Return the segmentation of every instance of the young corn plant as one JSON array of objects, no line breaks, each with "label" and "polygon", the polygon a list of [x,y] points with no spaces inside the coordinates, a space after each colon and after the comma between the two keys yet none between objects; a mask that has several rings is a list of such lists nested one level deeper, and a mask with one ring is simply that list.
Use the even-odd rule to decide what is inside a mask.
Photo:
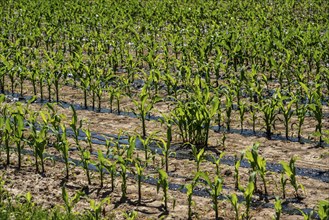
[{"label": "young corn plant", "polygon": [[69,152],[70,142],[69,144],[67,137],[66,128],[62,123],[61,126],[62,132],[60,142],[58,145],[57,149],[61,154],[64,161],[66,173],[66,175],[65,179],[68,180],[69,178],[69,164],[70,166],[69,159]]},{"label": "young corn plant", "polygon": [[210,178],[208,174],[203,172],[204,173],[200,173],[200,177],[204,179],[206,183],[208,188],[206,189],[211,198],[212,202],[213,209],[215,212],[215,219],[219,219],[218,204],[218,198],[220,195],[222,191],[223,181],[221,177],[216,175],[213,180],[213,182]]},{"label": "young corn plant", "polygon": [[240,119],[240,123],[241,133],[243,132],[243,125],[245,118],[245,114],[247,111],[247,106],[245,102],[241,101],[239,102],[238,103],[238,107]]},{"label": "young corn plant", "polygon": [[230,131],[231,120],[231,116],[233,108],[233,101],[234,91],[232,90],[224,90],[226,91],[225,94],[225,103],[226,119],[226,125],[227,131]]},{"label": "young corn plant", "polygon": [[12,132],[13,132],[11,124],[10,119],[9,117],[5,117],[4,125],[3,136],[2,138],[5,146],[7,158],[6,156],[6,165],[9,166],[10,164],[10,144],[12,141]]},{"label": "young corn plant", "polygon": [[[265,176],[267,172],[266,167],[266,160],[258,154],[258,150],[259,144],[254,144],[250,150],[245,153],[245,156],[248,160],[251,165],[253,172],[255,172],[260,175],[261,178],[263,182],[265,195],[267,195],[267,187],[266,183]],[[255,185],[254,187],[256,188],[256,175],[254,179],[255,180],[254,185]]]},{"label": "young corn plant", "polygon": [[175,154],[175,153],[170,151],[170,147],[171,147],[170,141],[166,141],[162,139],[161,138],[159,143],[156,144],[162,149],[163,158],[162,161],[162,165],[166,166],[165,167],[165,171],[168,172],[169,170],[169,158],[170,156]]},{"label": "young corn plant", "polygon": [[108,86],[107,90],[109,98],[110,109],[110,113],[114,112],[113,111],[113,103],[116,91],[116,88],[112,86]]},{"label": "young corn plant", "polygon": [[160,169],[158,170],[159,176],[159,178],[157,184],[157,192],[159,192],[160,188],[161,187],[163,191],[164,210],[167,214],[168,210],[168,191],[169,187],[168,176],[166,172],[164,170]]},{"label": "young corn plant", "polygon": [[152,138],[153,138],[155,133],[152,133],[152,134],[148,136],[145,138],[144,138],[140,135],[138,135],[138,138],[142,144],[144,149],[144,153],[145,167],[148,167],[148,165],[150,158],[148,157],[150,157],[149,153],[150,153],[149,145],[151,142]]},{"label": "young corn plant", "polygon": [[323,107],[321,102],[321,98],[317,95],[315,95],[314,100],[314,102],[308,105],[308,106],[310,110],[314,115],[315,119],[316,119],[317,123],[315,131],[315,136],[319,137],[319,142],[318,146],[321,147],[322,147],[323,142],[322,137],[323,139],[322,133],[323,121],[322,123],[323,115]]},{"label": "young corn plant", "polygon": [[319,142],[318,146],[321,147],[322,147],[323,142],[322,137],[322,133],[323,121],[322,123],[323,117],[323,110],[322,101],[321,84],[316,84],[315,87],[316,87],[315,90],[311,91],[308,88],[305,84],[301,83],[300,84],[301,86],[305,92],[309,101],[308,108],[308,110],[312,112],[317,122],[317,124],[315,130],[315,136],[319,137]]},{"label": "young corn plant", "polygon": [[277,115],[278,101],[274,96],[273,98],[265,100],[264,99],[264,103],[261,106],[261,110],[263,114],[262,120],[263,119],[265,125],[266,135],[268,139],[271,139],[272,133],[272,128],[276,129],[275,128],[275,123]]},{"label": "young corn plant", "polygon": [[136,171],[137,175],[138,193],[138,204],[141,204],[142,196],[142,191],[141,186],[142,180],[144,169],[144,167],[143,167],[140,159],[138,158],[137,157],[134,161]]},{"label": "young corn plant", "polygon": [[196,173],[192,181],[192,183],[186,184],[185,187],[187,191],[186,192],[188,199],[188,219],[191,220],[192,218],[193,213],[192,210],[192,206],[194,206],[194,202],[192,198],[193,194],[193,191],[196,186],[198,183],[200,173],[198,173],[200,172]]},{"label": "young corn plant", "polygon": [[37,167],[38,161],[38,157],[35,149],[36,139],[38,134],[37,127],[37,117],[39,114],[35,112],[30,112],[29,117],[28,115],[27,121],[29,128],[30,132],[27,139],[27,143],[30,147],[34,149],[34,155],[36,167],[38,173],[38,165]]},{"label": "young corn plant", "polygon": [[81,196],[85,195],[80,191],[77,192],[73,197],[74,198],[69,198],[69,196],[65,187],[64,185],[62,188],[62,198],[64,202],[66,212],[68,216],[74,215],[73,214],[73,209],[75,206],[80,200]]},{"label": "young corn plant", "polygon": [[83,91],[84,97],[84,107],[86,110],[88,106],[87,101],[88,89],[90,86],[90,80],[91,82],[90,75],[90,69],[87,65],[83,65],[83,67],[84,71],[80,71],[78,72],[79,76],[80,83],[80,87]]},{"label": "young corn plant", "polygon": [[192,145],[192,153],[195,159],[196,165],[197,167],[196,172],[198,173],[200,170],[200,165],[205,159],[205,149],[203,148],[199,150],[198,150],[196,146]]},{"label": "young corn plant", "polygon": [[[142,137],[145,138],[146,138],[146,125],[145,123],[147,116],[150,112],[156,103],[160,101],[160,98],[156,97],[153,97],[153,99],[147,91],[147,84],[145,84],[140,94],[139,95],[139,101],[133,100],[133,102],[136,108],[136,110],[133,110],[134,114],[141,120],[142,124]],[[148,100],[151,99],[150,101]]]},{"label": "young corn plant", "polygon": [[127,176],[128,160],[124,159],[122,156],[118,156],[117,161],[117,165],[118,163],[120,167],[120,171],[119,172],[122,179],[121,188],[121,201],[125,201],[127,197]]},{"label": "young corn plant", "polygon": [[73,106],[71,104],[72,113],[73,111],[72,119],[70,125],[70,126],[73,131],[73,138],[77,146],[78,152],[79,150],[79,155],[81,159],[82,166],[86,174],[88,183],[89,185],[91,184],[91,180],[89,168],[90,158],[91,138],[90,131],[89,134],[89,140],[87,135],[86,133],[87,138],[86,136],[87,143],[89,143],[89,150],[88,150],[85,148],[81,147],[80,143],[79,142],[79,134],[82,126],[82,122],[80,119],[80,124],[78,127],[78,123],[77,114]]},{"label": "young corn plant", "polygon": [[281,202],[280,198],[276,197],[275,200],[275,205],[274,203],[275,210],[275,214],[273,218],[273,220],[280,220],[280,219],[282,212],[282,200]]},{"label": "young corn plant", "polygon": [[102,209],[105,213],[105,210],[103,210],[103,206],[110,203],[110,198],[105,198],[98,202],[98,204],[95,200],[91,199],[90,202],[90,210],[88,210],[88,216],[90,219],[97,220],[101,220],[102,218]]},{"label": "young corn plant", "polygon": [[79,150],[79,154],[81,159],[82,167],[84,170],[87,178],[88,184],[89,185],[91,185],[91,179],[90,174],[89,165],[91,161],[90,155],[90,151],[88,151],[88,150],[84,148],[80,148]]},{"label": "young corn plant", "polygon": [[48,139],[47,134],[48,126],[44,125],[45,126],[42,126],[41,130],[36,132],[35,140],[34,143],[34,147],[36,158],[36,172],[39,173],[38,158],[40,159],[41,163],[41,173],[43,174],[45,173],[44,160],[44,152],[48,143]]},{"label": "young corn plant", "polygon": [[104,157],[100,160],[102,160],[102,163],[105,169],[107,170],[111,177],[111,189],[113,193],[114,190],[114,184],[116,169],[116,161],[113,161],[113,162],[108,159],[111,156],[109,151],[106,153],[106,157]]},{"label": "young corn plant", "polygon": [[[245,190],[244,191],[244,195],[243,193],[245,200],[246,210],[243,216],[246,219],[250,219],[250,208],[252,200],[252,197],[255,190],[255,186],[254,182],[253,177],[251,177],[247,186]],[[254,173],[250,175],[257,175]]]},{"label": "young corn plant", "polygon": [[121,112],[120,107],[120,101],[123,94],[122,95],[123,91],[119,90],[122,88],[118,87],[115,91],[114,96],[116,99],[117,110],[117,114],[120,115]]},{"label": "young corn plant", "polygon": [[216,175],[219,176],[220,176],[220,164],[221,160],[225,154],[223,151],[217,159],[215,156],[211,155],[212,156],[212,160],[214,161],[211,161],[215,164],[216,168]]},{"label": "young corn plant", "polygon": [[318,214],[321,220],[325,220],[329,218],[329,202],[325,200],[323,200],[319,202],[318,207]]},{"label": "young corn plant", "polygon": [[23,133],[25,129],[24,128],[24,118],[21,106],[17,106],[17,111],[13,113],[13,118],[14,123],[13,124],[14,138],[13,138],[15,143],[16,143],[18,155],[18,169],[22,168],[21,167],[21,153],[22,149],[24,146],[24,133]]},{"label": "young corn plant", "polygon": [[136,146],[136,140],[137,140],[136,136],[130,136],[128,140],[128,145],[129,143],[128,149],[126,149],[126,158],[128,161],[129,159],[131,163],[133,160],[133,154],[135,150]]},{"label": "young corn plant", "polygon": [[230,195],[225,198],[230,202],[234,209],[235,213],[235,220],[239,220],[240,219],[239,212],[240,205],[239,204],[237,195],[234,193]]},{"label": "young corn plant", "polygon": [[282,198],[285,199],[286,197],[286,186],[288,179],[286,179],[284,173],[281,173],[280,184],[281,184],[282,192]]},{"label": "young corn plant", "polygon": [[102,188],[104,184],[104,176],[106,168],[106,160],[101,150],[98,150],[98,154],[97,161],[95,164],[96,167],[98,172],[99,172],[100,176],[100,187]]},{"label": "young corn plant", "polygon": [[236,190],[238,190],[242,191],[242,187],[240,185],[240,181],[239,168],[244,157],[244,153],[242,153],[239,158],[237,157],[239,156],[235,155],[235,160],[234,171],[235,169],[234,173],[235,187]]},{"label": "young corn plant", "polygon": [[93,150],[92,145],[91,133],[89,127],[86,129],[82,129],[82,130],[85,134],[86,135],[85,140],[86,143],[88,147],[90,152],[94,151]]},{"label": "young corn plant", "polygon": [[288,97],[281,97],[281,95],[278,96],[280,100],[278,106],[279,104],[279,108],[283,115],[283,121],[285,129],[285,136],[288,141],[289,135],[289,126],[291,119],[292,115],[293,117],[294,112],[292,109],[292,107],[296,101],[296,99],[292,99],[287,105],[286,102],[286,101]]},{"label": "young corn plant", "polygon": [[306,114],[307,112],[308,107],[307,104],[299,104],[296,100],[296,106],[297,122],[297,126],[298,130],[297,134],[298,138],[298,142],[301,142],[302,127],[304,123]]},{"label": "young corn plant", "polygon": [[71,130],[72,128],[73,134],[73,138],[78,149],[80,148],[79,138],[79,134],[82,126],[82,121],[81,119],[79,123],[78,120],[78,119],[76,111],[73,105],[70,106],[70,107],[72,111],[72,119],[70,125]]},{"label": "young corn plant", "polygon": [[295,191],[295,196],[298,197],[299,197],[298,190],[300,187],[304,192],[304,187],[303,185],[298,183],[296,177],[296,170],[295,163],[297,159],[296,157],[292,157],[290,160],[289,164],[283,161],[280,162],[283,168],[285,173],[289,178],[289,180]]}]

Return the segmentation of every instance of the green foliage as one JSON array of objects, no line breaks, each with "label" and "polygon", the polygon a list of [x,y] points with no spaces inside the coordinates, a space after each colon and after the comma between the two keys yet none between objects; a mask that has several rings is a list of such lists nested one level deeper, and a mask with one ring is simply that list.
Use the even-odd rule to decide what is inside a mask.
[{"label": "green foliage", "polygon": [[90,210],[88,210],[89,218],[96,220],[98,220],[102,219],[102,209],[105,204],[109,204],[110,202],[110,198],[106,198],[102,199],[98,204],[95,200],[91,199],[90,202]]},{"label": "green foliage", "polygon": [[226,197],[228,198],[225,199],[229,200],[229,201],[233,207],[235,212],[235,220],[239,220],[240,216],[239,215],[239,206],[240,208],[237,196],[234,192],[233,194],[232,194]]},{"label": "green foliage", "polygon": [[[255,189],[255,185],[253,179],[254,178],[251,178],[245,190],[244,191],[245,205],[246,203],[246,210],[244,214],[243,215],[246,219],[250,219],[249,213],[250,211],[250,206],[252,201],[252,197]],[[252,175],[256,175],[254,174],[256,173],[252,174]]]},{"label": "green foliage", "polygon": [[197,168],[196,172],[198,173],[200,170],[200,165],[205,158],[205,149],[203,148],[199,150],[193,145],[192,146],[192,152],[196,162]]},{"label": "green foliage", "polygon": [[296,170],[295,163],[297,159],[296,157],[292,157],[290,160],[289,164],[283,161],[280,162],[283,168],[285,173],[289,178],[289,180],[295,191],[295,196],[298,197],[298,190],[300,187],[303,191],[304,189],[303,185],[298,183],[296,177]]},{"label": "green foliage", "polygon": [[168,175],[164,170],[160,169],[158,170],[159,176],[159,178],[157,184],[157,192],[159,192],[160,188],[161,187],[163,191],[164,209],[165,212],[168,212],[168,190],[169,188]]},{"label": "green foliage", "polygon": [[274,206],[275,208],[275,215],[273,219],[278,220],[279,220],[282,212],[282,200],[281,202],[280,198],[276,197]]},{"label": "green foliage", "polygon": [[263,119],[265,125],[266,135],[268,139],[270,139],[272,135],[272,128],[274,128],[277,115],[278,101],[275,96],[270,99],[269,99],[262,101],[265,102],[261,105],[260,110],[262,111],[263,115],[262,119]]},{"label": "green foliage", "polygon": [[71,198],[69,196],[65,187],[64,185],[62,188],[62,198],[64,202],[66,213],[69,215],[74,214],[73,211],[73,209],[78,202],[80,201],[80,197],[85,194],[79,191]]},{"label": "green foliage", "polygon": [[133,110],[134,114],[138,116],[140,119],[142,123],[142,137],[145,138],[146,136],[146,127],[145,123],[147,115],[148,115],[153,108],[155,104],[161,100],[159,97],[151,97],[149,92],[145,89],[147,89],[147,84],[145,84],[140,94],[139,95],[139,99],[137,102],[136,100],[132,100],[136,108],[136,110]]},{"label": "green foliage", "polygon": [[207,185],[206,186],[210,188],[206,188],[207,191],[210,196],[212,201],[213,209],[215,212],[215,219],[217,219],[219,218],[218,207],[218,198],[222,192],[223,180],[221,177],[216,175],[213,179],[214,180],[211,180],[208,174],[203,172],[201,172],[200,175],[200,177],[204,179]]},{"label": "green foliage", "polygon": [[[248,160],[251,165],[252,170],[258,174],[259,174],[263,182],[264,187],[265,195],[267,195],[267,187],[266,183],[265,176],[267,172],[266,167],[266,162],[265,158],[261,157],[258,153],[258,149],[259,145],[257,142],[256,144],[254,144],[250,150],[245,153],[245,156]],[[254,179],[254,186],[256,189],[256,176]]]},{"label": "green foliage", "polygon": [[192,183],[186,184],[185,187],[187,189],[186,193],[188,198],[188,218],[189,220],[192,219],[192,207],[194,204],[193,199],[192,201],[193,191],[194,189],[198,183],[199,177],[201,173],[199,172],[197,172],[194,177],[192,181]]},{"label": "green foliage", "polygon": [[[179,133],[182,138],[184,143],[190,143],[195,145],[200,148],[207,146],[208,142],[208,138],[211,120],[216,113],[219,106],[219,101],[210,94],[209,87],[203,84],[200,79],[196,79],[195,84],[196,84],[194,96],[191,99],[184,101],[177,100],[177,104],[175,108],[171,113],[172,118],[173,122],[177,125],[179,129]],[[203,91],[197,86],[200,84],[204,86]]]},{"label": "green foliage", "polygon": [[138,191],[138,201],[139,205],[141,203],[142,195],[142,190],[141,186],[143,174],[144,168],[141,164],[141,161],[137,159],[134,162],[136,170],[137,175]]},{"label": "green foliage", "polygon": [[323,200],[319,202],[318,207],[318,213],[321,220],[324,220],[329,218],[329,202],[325,200]]},{"label": "green foliage", "polygon": [[[268,4],[261,1],[198,1],[175,1],[176,7],[172,7],[173,2],[169,0],[135,1],[92,1],[76,0],[65,2],[61,0],[51,1],[38,1],[19,0],[0,2],[1,37],[0,42],[0,93],[20,93],[20,96],[33,94],[43,100],[45,88],[50,102],[55,94],[56,101],[69,99],[76,103],[75,97],[83,97],[82,104],[86,109],[91,102],[94,110],[97,98],[99,111],[105,96],[109,100],[111,113],[114,101],[120,115],[124,97],[128,96],[135,105],[135,113],[142,122],[141,142],[144,148],[145,164],[148,168],[150,135],[147,138],[146,121],[157,102],[168,106],[169,117],[165,121],[167,128],[167,140],[161,140],[165,169],[168,173],[168,158],[172,153],[171,136],[177,132],[182,142],[194,145],[193,151],[198,171],[204,158],[204,148],[208,145],[209,131],[217,117],[219,128],[224,118],[228,132],[235,129],[235,118],[238,114],[242,133],[246,118],[251,116],[252,128],[256,132],[258,118],[262,119],[267,137],[270,139],[278,119],[282,119],[287,140],[292,127],[291,123],[297,116],[298,138],[301,143],[304,123],[309,113],[316,123],[314,136],[319,139],[319,146],[328,141],[325,119],[327,108],[323,106],[327,98],[329,86],[328,55],[327,1],[272,1]],[[5,95],[0,95],[0,147],[5,150],[7,167],[14,163],[12,149],[17,150],[19,169],[21,165],[21,155],[24,148],[33,149],[37,173],[40,163],[44,174],[44,158],[48,145],[56,148],[66,165],[66,179],[69,179],[69,147],[78,148],[81,162],[90,184],[89,164],[94,162],[100,174],[101,184],[106,170],[110,173],[114,190],[114,180],[117,170],[123,180],[122,191],[125,198],[127,173],[133,160],[138,177],[142,177],[144,166],[133,158],[136,138],[130,136],[128,146],[119,146],[119,138],[111,152],[109,145],[105,156],[98,151],[98,162],[91,161],[92,141],[90,129],[85,130],[87,149],[83,148],[79,138],[82,128],[82,120],[78,121],[77,114],[72,104],[73,116],[69,125],[73,132],[74,145],[70,143],[63,117],[54,110],[54,106],[49,105],[38,114],[23,106],[4,103]],[[239,180],[239,172],[242,156],[235,159],[235,188],[245,192],[246,198],[256,190],[256,177],[261,176],[266,194],[266,160],[258,154],[257,150],[252,149],[245,154],[254,172],[246,190],[242,190]],[[27,212],[31,211],[31,218],[44,219],[47,212],[43,210],[38,211],[29,204],[8,204],[4,218],[29,219]],[[282,162],[284,170],[281,181],[284,198],[287,181],[292,184],[296,194],[301,185],[296,182],[294,159],[289,164]],[[211,189],[221,185],[219,159],[215,161],[217,179],[208,184]],[[53,210],[47,218],[75,219],[57,210]],[[64,97],[61,88],[73,86],[74,96]],[[90,218],[96,218],[99,208],[98,204],[93,203]],[[236,197],[232,195],[230,202],[236,208]],[[225,132],[222,137],[223,147],[228,136]],[[126,218],[137,218],[134,211]],[[24,87],[30,83],[34,91]],[[112,161],[106,157],[112,155],[116,159]],[[138,83],[144,85],[140,92]],[[160,185],[165,187],[166,178]],[[277,88],[273,96],[272,88]]]},{"label": "green foliage", "polygon": [[237,155],[235,155],[235,159],[234,172],[235,188],[237,190],[241,190],[242,192],[242,187],[240,185],[240,181],[239,168],[241,164],[241,162],[244,157],[244,153],[241,153],[240,157],[238,159]]}]

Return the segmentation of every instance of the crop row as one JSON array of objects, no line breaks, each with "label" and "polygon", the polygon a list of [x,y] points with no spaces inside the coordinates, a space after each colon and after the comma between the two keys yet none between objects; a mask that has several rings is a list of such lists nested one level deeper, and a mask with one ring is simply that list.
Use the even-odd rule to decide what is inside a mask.
[{"label": "crop row", "polygon": [[[129,136],[127,145],[124,145],[110,139],[106,139],[106,154],[99,150],[96,159],[92,159],[91,154],[94,150],[92,142],[92,136],[89,129],[82,129],[86,136],[84,140],[85,145],[81,144],[80,134],[83,121],[79,121],[74,108],[72,106],[73,116],[70,125],[73,143],[69,142],[65,126],[62,121],[64,116],[59,114],[51,104],[47,104],[47,110],[37,113],[32,111],[18,102],[14,108],[7,104],[3,105],[1,109],[1,145],[7,156],[6,165],[10,165],[10,150],[12,145],[16,146],[16,150],[18,158],[18,169],[21,169],[21,163],[22,151],[25,145],[32,150],[35,161],[36,172],[46,173],[44,163],[45,157],[45,153],[49,145],[53,146],[58,152],[66,168],[66,174],[65,179],[69,181],[69,167],[71,162],[69,150],[72,145],[76,147],[80,160],[80,164],[85,172],[88,184],[91,184],[90,172],[91,164],[100,173],[100,186],[103,187],[103,180],[106,174],[110,174],[112,190],[114,186],[114,179],[118,173],[121,179],[121,198],[124,202],[126,198],[128,172],[129,170],[135,174],[137,178],[138,188],[138,203],[142,201],[141,184],[150,161],[153,158],[149,147],[152,139],[150,137],[145,139],[139,136],[139,140],[142,144],[144,153],[144,158],[134,155],[136,148],[136,141],[138,136]],[[268,197],[266,176],[267,172],[266,165],[266,160],[258,154],[258,146],[257,144],[235,159],[235,170],[234,177],[236,190],[243,193],[246,208],[243,214],[245,218],[249,219],[249,209],[252,203],[252,197],[259,187],[257,180],[260,178],[263,190],[261,193],[268,203]],[[195,145],[191,145],[196,165],[196,170],[192,182],[185,185],[189,207],[188,217],[192,218],[192,199],[193,191],[200,185],[205,185],[205,189],[213,202],[216,219],[218,219],[218,198],[222,193],[222,189],[224,180],[220,173],[220,161],[223,155],[218,158],[213,160],[216,170],[215,175],[204,172],[200,169],[200,164],[205,160],[206,156],[204,148],[198,149]],[[164,169],[159,168],[158,173],[159,175],[157,184],[158,190],[162,189],[164,198],[164,211],[169,212],[167,203],[169,186],[168,177],[168,172],[169,156],[174,153],[171,149],[170,137],[171,133],[170,128],[167,132],[167,140],[160,139],[158,145],[162,150],[162,165]],[[289,182],[294,188],[296,198],[300,197],[298,190],[304,186],[297,182],[296,175],[295,158],[291,158],[290,163],[281,162],[284,171],[281,176],[282,198],[286,199],[286,184]],[[250,175],[248,184],[245,189],[239,179],[239,169],[241,162],[244,156],[250,164]],[[239,204],[237,199],[237,195],[234,193],[226,198],[232,203],[236,213],[236,218],[239,218]],[[281,208],[281,200],[277,200],[276,204],[277,218],[280,218]],[[325,210],[326,203],[322,202],[318,213],[324,220],[325,214],[322,215],[320,210]],[[1,95],[1,101],[3,102],[5,96]],[[120,141],[120,136],[116,138]]]}]

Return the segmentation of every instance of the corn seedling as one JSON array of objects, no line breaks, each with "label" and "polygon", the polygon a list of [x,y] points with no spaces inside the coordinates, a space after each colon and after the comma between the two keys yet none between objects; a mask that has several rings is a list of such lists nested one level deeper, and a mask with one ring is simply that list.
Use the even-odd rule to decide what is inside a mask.
[{"label": "corn seedling", "polygon": [[245,118],[245,114],[247,110],[247,108],[246,103],[240,101],[238,104],[239,105],[238,110],[239,108],[240,122],[241,134],[243,131],[243,123]]},{"label": "corn seedling", "polygon": [[66,128],[64,125],[61,125],[62,129],[62,132],[60,142],[59,142],[57,150],[62,154],[62,157],[64,161],[65,165],[66,173],[66,177],[65,177],[68,181],[69,177],[69,150],[70,144],[67,139]]},{"label": "corn seedling", "polygon": [[234,209],[235,213],[235,220],[239,220],[240,219],[239,212],[239,208],[240,208],[237,195],[234,193],[232,194],[227,196],[226,199],[230,202]]},{"label": "corn seedling", "polygon": [[196,172],[198,173],[200,170],[200,165],[205,159],[205,149],[203,148],[199,150],[195,147],[197,146],[192,145],[191,147],[192,149],[192,153],[194,157],[196,164],[197,167]]},{"label": "corn seedling", "polygon": [[13,126],[14,136],[14,142],[16,143],[18,155],[18,169],[22,168],[21,167],[21,152],[24,145],[24,133],[23,135],[24,129],[24,118],[21,106],[17,106],[17,112],[14,112],[13,116],[14,120]]},{"label": "corn seedling", "polygon": [[292,157],[290,160],[289,164],[283,161],[280,162],[283,168],[285,173],[289,178],[289,180],[295,191],[295,196],[298,197],[298,190],[300,187],[303,191],[304,189],[304,188],[302,184],[298,184],[296,177],[296,170],[295,163],[297,159],[296,157]]},{"label": "corn seedling", "polygon": [[[111,179],[111,189],[113,193],[114,190],[114,184],[116,169],[116,162],[112,162],[108,159],[104,157],[102,160],[103,165],[108,172],[110,173]],[[106,154],[108,158],[108,156],[110,155]]]},{"label": "corn seedling", "polygon": [[233,94],[234,92],[230,90],[224,90],[226,91],[225,94],[225,103],[226,119],[226,127],[227,131],[230,131],[231,117],[232,112],[233,108]]},{"label": "corn seedling", "polygon": [[162,150],[163,157],[162,161],[163,159],[163,163],[165,166],[165,171],[168,172],[169,168],[169,159],[170,155],[175,155],[175,153],[174,152],[170,152],[170,142],[166,141],[165,141],[162,139],[160,139],[160,143],[157,143],[157,144]]},{"label": "corn seedling", "polygon": [[79,139],[79,134],[82,126],[82,122],[81,119],[78,125],[78,120],[76,111],[73,105],[71,105],[72,115],[73,113],[72,118],[70,125],[70,126],[73,132],[73,138],[78,149],[80,148]]},{"label": "corn seedling", "polygon": [[89,151],[83,148],[80,148],[79,151],[79,155],[81,160],[82,166],[85,172],[87,179],[89,185],[91,185],[91,180],[89,168],[89,163],[91,162],[90,153]]},{"label": "corn seedling", "polygon": [[211,198],[213,207],[213,209],[215,212],[215,219],[217,219],[219,218],[218,207],[218,198],[220,195],[222,191],[223,181],[221,177],[216,175],[213,180],[213,181],[210,179],[208,174],[203,172],[204,173],[200,173],[200,177],[202,178],[206,181],[207,185],[208,188],[206,189]]},{"label": "corn seedling", "polygon": [[282,211],[282,200],[281,202],[280,198],[276,197],[275,200],[275,205],[274,203],[275,210],[275,214],[273,219],[276,220],[280,220],[281,215]]},{"label": "corn seedling", "polygon": [[122,179],[121,188],[121,201],[124,201],[126,199],[127,189],[127,162],[129,162],[122,157],[123,156],[118,156],[117,161],[117,165],[118,163],[120,167],[120,171],[119,172]]},{"label": "corn seedling", "polygon": [[81,130],[85,133],[86,137],[85,136],[85,141],[88,147],[90,152],[94,151],[93,150],[92,144],[91,133],[89,127],[89,125],[87,129],[83,129]]},{"label": "corn seedling", "polygon": [[100,182],[101,182],[100,186],[101,188],[103,187],[104,179],[105,168],[106,164],[106,160],[101,150],[98,150],[98,152],[97,163],[95,165],[100,175]]},{"label": "corn seedling", "polygon": [[[250,206],[252,201],[252,197],[255,189],[255,185],[254,182],[253,177],[251,177],[247,186],[245,190],[244,189],[244,194],[246,209],[245,213],[243,215],[245,219],[250,219],[249,213],[250,211]],[[254,173],[250,175],[257,175]]]},{"label": "corn seedling", "polygon": [[157,97],[151,99],[153,100],[149,101],[147,100],[151,98],[151,97],[149,93],[147,92],[146,87],[147,89],[147,84],[145,84],[140,94],[139,95],[139,100],[137,101],[133,100],[134,105],[135,105],[137,111],[133,110],[134,114],[141,120],[142,124],[142,137],[145,138],[146,136],[146,123],[145,125],[146,118],[149,113],[157,102],[158,102],[161,100]]},{"label": "corn seedling", "polygon": [[73,215],[73,209],[75,206],[80,200],[81,196],[85,195],[80,191],[77,192],[73,197],[74,198],[70,198],[64,185],[62,188],[62,198],[64,202],[66,212],[68,215],[69,217],[72,213]]},{"label": "corn seedling", "polygon": [[200,173],[198,173],[200,172],[196,173],[192,181],[192,183],[186,184],[185,187],[187,191],[186,191],[188,199],[188,219],[191,220],[192,218],[192,207],[194,204],[193,199],[192,201],[193,191],[196,186],[198,182]]},{"label": "corn seedling", "polygon": [[106,198],[102,199],[98,204],[95,200],[91,199],[90,202],[90,210],[88,210],[88,213],[91,219],[96,220],[100,220],[102,219],[101,214],[102,216],[102,210],[104,205],[110,203],[110,198]]},{"label": "corn seedling", "polygon": [[41,164],[42,174],[46,173],[45,172],[44,161],[44,153],[45,149],[48,144],[47,132],[48,128],[47,126],[43,126],[40,131],[37,131],[36,133],[34,145],[35,155],[37,156],[36,159],[36,172],[39,172],[37,157],[39,157]]},{"label": "corn seedling", "polygon": [[239,168],[241,164],[241,162],[244,157],[244,153],[242,153],[238,159],[238,156],[236,155],[234,156],[235,158],[234,172],[235,188],[237,190],[242,190],[241,186],[240,185],[240,181]]},{"label": "corn seedling", "polygon": [[307,108],[307,104],[298,104],[298,102],[296,102],[296,112],[298,121],[297,125],[298,129],[298,141],[301,142],[301,140],[302,126],[303,126],[308,107]]},{"label": "corn seedling", "polygon": [[264,102],[261,106],[260,110],[263,112],[263,116],[262,118],[264,122],[265,125],[266,135],[268,139],[271,139],[272,133],[272,128],[274,128],[276,119],[278,113],[276,111],[278,106],[278,102],[274,96],[272,99],[268,100],[264,100]]},{"label": "corn seedling", "polygon": [[[265,176],[267,171],[266,168],[266,160],[258,154],[258,150],[259,144],[254,144],[250,150],[245,153],[245,156],[248,160],[250,164],[253,171],[260,175],[261,178],[263,182],[264,187],[265,195],[267,195],[267,190]],[[255,175],[254,182],[254,187],[256,190],[256,177]]]},{"label": "corn seedling", "polygon": [[212,160],[212,162],[216,165],[216,175],[219,176],[220,174],[220,163],[222,158],[225,154],[223,151],[217,159],[215,156],[211,155],[212,157],[213,162]]},{"label": "corn seedling", "polygon": [[163,191],[164,209],[165,212],[168,212],[168,191],[169,187],[168,176],[166,172],[164,170],[160,169],[158,170],[159,176],[159,178],[157,184],[157,192],[159,192],[160,187],[161,187]]},{"label": "corn seedling", "polygon": [[280,184],[281,184],[282,192],[282,198],[285,199],[286,197],[286,186],[288,179],[286,179],[284,173],[281,173]]},{"label": "corn seedling", "polygon": [[142,192],[141,185],[143,173],[144,169],[142,165],[140,160],[138,158],[134,160],[134,162],[136,170],[137,175],[138,191],[138,204],[142,203],[141,202],[142,196]]},{"label": "corn seedling", "polygon": [[296,99],[291,100],[287,105],[286,102],[286,101],[288,97],[281,97],[281,95],[278,95],[278,96],[280,100],[279,104],[279,108],[283,115],[283,121],[285,128],[285,136],[288,141],[289,131],[289,124],[292,116],[294,112],[292,109],[293,104],[296,102]]},{"label": "corn seedling", "polygon": [[321,220],[325,220],[329,218],[329,202],[327,200],[323,200],[319,202],[318,207],[318,214]]}]

